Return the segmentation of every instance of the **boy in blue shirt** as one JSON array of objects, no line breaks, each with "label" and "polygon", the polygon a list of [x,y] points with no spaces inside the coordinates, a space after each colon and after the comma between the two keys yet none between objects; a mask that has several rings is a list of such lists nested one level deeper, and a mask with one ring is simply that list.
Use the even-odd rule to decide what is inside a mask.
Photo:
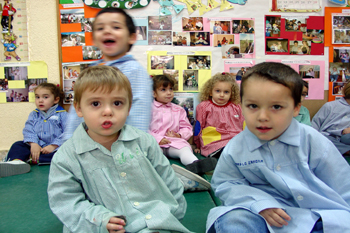
[{"label": "boy in blue shirt", "polygon": [[[131,17],[122,9],[118,8],[104,8],[96,14],[92,28],[92,32],[94,44],[102,51],[104,59],[91,64],[94,65],[104,65],[117,67],[130,81],[133,94],[133,103],[128,117],[126,123],[146,132],[148,131],[151,118],[151,112],[147,109],[151,109],[151,105],[153,100],[152,93],[152,81],[147,72],[133,56],[127,54],[137,39],[136,28]],[[66,140],[70,138],[77,127],[84,119],[78,117],[73,107],[71,106],[68,117],[68,124],[65,132],[64,139]]]},{"label": "boy in blue shirt", "polygon": [[184,217],[186,209],[186,203],[183,193],[184,187],[171,167],[168,160],[163,154],[153,136],[125,123],[130,111],[132,100],[131,86],[127,78],[117,68],[105,66],[94,66],[83,70],[75,85],[74,92],[74,106],[79,117],[84,117],[85,122],[80,124],[71,138],[64,143],[53,158],[50,169],[48,189],[48,195],[50,207],[64,225],[64,232],[160,232],[164,233],[177,232],[190,232],[178,221]]},{"label": "boy in blue shirt", "polygon": [[284,64],[271,62],[257,64],[243,76],[241,84],[241,92],[242,110],[247,126],[244,131],[233,138],[224,149],[213,175],[212,184],[216,196],[222,201],[222,205],[211,210],[208,217],[207,226],[207,232],[237,232],[241,233],[268,232],[308,232],[350,232],[350,179],[343,178],[350,174],[350,167],[342,156],[330,141],[311,127],[299,123],[292,117],[298,115],[303,85],[302,80],[296,71]]}]

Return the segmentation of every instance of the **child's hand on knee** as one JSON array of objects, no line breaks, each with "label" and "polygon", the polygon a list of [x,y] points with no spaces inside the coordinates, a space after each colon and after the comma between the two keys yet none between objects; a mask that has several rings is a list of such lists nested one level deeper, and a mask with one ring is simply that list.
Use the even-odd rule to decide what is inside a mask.
[{"label": "child's hand on knee", "polygon": [[281,227],[285,226],[283,225],[288,225],[288,222],[286,222],[291,220],[291,217],[283,210],[279,208],[270,208],[268,209],[262,210],[262,211],[258,213],[263,216],[270,226]]},{"label": "child's hand on knee", "polygon": [[113,233],[124,233],[125,231],[124,227],[126,224],[124,220],[120,218],[116,217],[111,217],[107,225],[107,228],[108,232]]},{"label": "child's hand on knee", "polygon": [[194,149],[195,154],[196,153],[200,153],[200,149],[199,148],[195,148],[197,149]]},{"label": "child's hand on knee", "polygon": [[159,146],[160,145],[170,144],[171,142],[171,141],[165,138],[164,138],[159,142]]},{"label": "child's hand on knee", "polygon": [[54,151],[58,146],[56,145],[49,145],[41,149],[41,153],[46,154],[48,154]]},{"label": "child's hand on knee", "polygon": [[31,153],[32,161],[36,161],[35,162],[39,160],[40,155],[41,151],[42,148],[36,143],[32,143],[34,142],[30,143],[31,149],[30,148]]}]

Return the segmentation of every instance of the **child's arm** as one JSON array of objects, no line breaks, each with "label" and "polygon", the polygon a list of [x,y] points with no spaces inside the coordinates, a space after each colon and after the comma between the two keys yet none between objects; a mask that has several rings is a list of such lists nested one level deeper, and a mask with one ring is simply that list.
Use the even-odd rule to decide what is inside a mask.
[{"label": "child's arm", "polygon": [[187,113],[186,112],[182,107],[180,111],[179,122],[179,131],[177,132],[181,137],[182,138],[187,141],[193,134],[193,131],[192,126],[189,121],[187,117]]},{"label": "child's arm", "polygon": [[[67,156],[68,154],[72,155],[74,152],[63,146],[56,153],[52,160],[50,167],[48,190],[48,196],[50,207],[53,212],[68,229],[73,232],[106,232],[110,229],[115,229],[116,221],[113,217],[117,216],[118,214],[111,211],[104,207],[105,206],[95,204],[89,201],[87,196],[82,186],[82,182],[83,176],[78,161],[74,159],[74,156]],[[119,225],[124,226],[121,222]]]},{"label": "child's arm", "polygon": [[24,143],[28,143],[32,142],[38,144],[40,140],[37,133],[35,131],[35,129],[34,129],[37,116],[38,113],[34,111],[32,111],[29,115],[29,116],[25,124],[25,126],[23,130]]},{"label": "child's arm", "polygon": [[283,225],[288,225],[288,222],[286,222],[291,220],[291,217],[283,210],[279,208],[269,208],[259,212],[259,214],[263,216],[270,226],[281,227],[285,226]]},{"label": "child's arm", "polygon": [[[316,129],[318,131],[323,134],[329,135],[329,132],[325,132],[326,129],[324,129],[323,125],[327,119],[331,112],[331,106],[328,104],[324,104],[320,109],[315,115],[312,120],[312,127]],[[340,128],[338,136],[341,136],[341,129]]]},{"label": "child's arm", "polygon": [[201,103],[197,105],[196,110],[196,120],[194,132],[194,142],[196,146],[195,152],[198,153],[200,153],[201,146],[200,143],[200,139],[203,127],[205,124],[206,116],[203,107],[203,106]]}]

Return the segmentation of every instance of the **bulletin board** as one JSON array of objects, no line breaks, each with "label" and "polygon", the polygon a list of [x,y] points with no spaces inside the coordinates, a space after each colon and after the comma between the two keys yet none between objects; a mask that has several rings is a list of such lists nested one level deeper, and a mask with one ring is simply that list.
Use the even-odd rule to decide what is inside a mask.
[{"label": "bulletin board", "polygon": [[[176,93],[198,93],[203,83],[216,73],[221,72],[228,72],[233,73],[239,83],[241,78],[236,76],[238,70],[245,70],[255,64],[266,61],[282,62],[292,66],[309,83],[310,92],[306,99],[313,100],[324,100],[324,90],[328,90],[329,56],[327,41],[324,7],[334,6],[326,0],[312,1],[313,6],[306,10],[296,11],[270,11],[273,0],[223,1],[204,0],[195,3],[191,1],[171,1],[167,6],[161,5],[162,1],[150,1],[148,5],[138,9],[125,9],[132,16],[138,32],[138,39],[130,52],[147,70],[150,75],[166,73],[174,77],[177,81]],[[72,83],[80,72],[93,61],[101,58],[102,54],[93,45],[91,30],[91,22],[99,9],[86,6],[79,0],[61,0],[58,7],[59,23],[60,27],[59,46],[62,52],[62,82],[66,95],[73,94]],[[267,35],[268,28],[267,19],[280,18],[278,27],[279,35],[275,36]],[[276,52],[268,51],[270,40],[283,41],[284,52]],[[303,45],[303,41],[307,41],[309,49],[308,54],[292,53],[292,47],[296,46],[301,49]],[[287,29],[287,23],[293,21],[302,21],[299,29]],[[78,22],[68,22],[68,14],[77,13]],[[199,59],[203,64],[205,58],[205,66],[191,63]],[[314,76],[307,75],[307,70],[311,69]],[[79,36],[80,45],[76,42]],[[164,12],[171,13],[164,16]],[[236,4],[230,2],[241,2]]]}]

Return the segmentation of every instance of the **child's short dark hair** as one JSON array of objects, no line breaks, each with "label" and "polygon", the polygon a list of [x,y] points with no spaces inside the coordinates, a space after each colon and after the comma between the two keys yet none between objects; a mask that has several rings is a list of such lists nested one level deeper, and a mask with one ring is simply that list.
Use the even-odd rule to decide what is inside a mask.
[{"label": "child's short dark hair", "polygon": [[281,63],[269,62],[264,62],[254,66],[245,73],[242,78],[241,83],[240,96],[242,100],[244,93],[244,86],[247,80],[252,77],[266,80],[274,82],[282,85],[290,89],[295,107],[301,102],[301,97],[303,86],[303,81],[299,74],[295,70],[289,66],[285,65]]},{"label": "child's short dark hair", "polygon": [[[126,13],[123,9],[119,8],[109,7],[108,8],[104,8],[97,13],[95,17],[95,21],[99,15],[106,13],[118,13],[124,15],[125,19],[125,23],[129,32],[129,35],[135,34],[136,32],[136,28],[134,23],[130,15]],[[95,30],[94,27],[94,22],[92,25],[92,32],[93,34]],[[132,45],[131,43],[128,51],[132,50],[131,49]]]},{"label": "child's short dark hair", "polygon": [[42,88],[49,90],[54,96],[55,100],[58,96],[59,97],[59,101],[58,104],[62,106],[63,106],[63,101],[65,96],[63,91],[58,85],[51,83],[45,83],[47,82],[39,84],[34,90],[34,94],[36,90]]},{"label": "child's short dark hair", "polygon": [[309,88],[309,83],[303,80],[303,86],[307,88],[308,90]]},{"label": "child's short dark hair", "polygon": [[346,99],[350,99],[350,82],[348,81],[344,86],[342,90],[343,94],[344,94],[344,98]]},{"label": "child's short dark hair", "polygon": [[168,87],[170,85],[172,87],[174,87],[175,83],[175,80],[169,76],[165,75],[156,75],[152,77],[153,83],[153,91],[156,91],[157,88],[161,86],[164,87]]}]

